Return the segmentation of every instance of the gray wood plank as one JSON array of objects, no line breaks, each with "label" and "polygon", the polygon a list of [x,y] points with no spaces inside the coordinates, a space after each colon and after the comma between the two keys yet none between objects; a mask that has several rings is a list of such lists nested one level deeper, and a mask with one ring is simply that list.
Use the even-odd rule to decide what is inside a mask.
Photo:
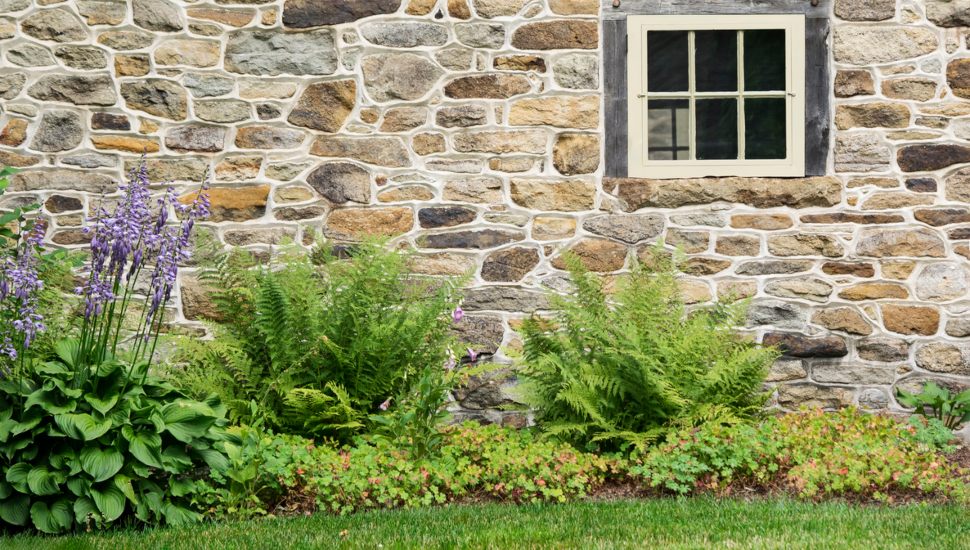
[{"label": "gray wood plank", "polygon": [[812,5],[811,0],[620,0],[620,7],[613,7],[614,0],[601,0],[602,14],[604,19],[622,19],[629,15],[678,15],[701,14],[780,14],[803,13],[810,18],[828,18],[833,0],[819,0],[817,7]]},{"label": "gray wood plank", "polygon": [[605,176],[610,177],[628,177],[628,106],[627,83],[627,24],[625,19],[603,21],[603,44],[604,83],[605,95],[604,99],[605,143]]},{"label": "gray wood plank", "polygon": [[820,176],[826,174],[830,148],[831,82],[828,41],[830,29],[829,19],[806,19],[806,98],[805,143],[806,151],[805,164],[807,176]]}]

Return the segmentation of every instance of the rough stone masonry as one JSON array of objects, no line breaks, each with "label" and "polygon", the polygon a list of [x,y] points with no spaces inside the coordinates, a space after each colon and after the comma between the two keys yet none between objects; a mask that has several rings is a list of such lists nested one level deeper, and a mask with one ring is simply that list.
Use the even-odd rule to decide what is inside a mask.
[{"label": "rough stone masonry", "polygon": [[[837,0],[830,2],[834,132],[827,176],[799,179],[620,180],[603,178],[602,59],[601,15],[613,2],[592,0],[0,0],[0,164],[21,167],[0,207],[39,201],[51,223],[51,243],[66,247],[84,246],[83,220],[145,152],[154,182],[170,180],[190,194],[208,168],[213,171],[215,214],[207,229],[224,244],[263,250],[288,239],[308,244],[318,232],[335,241],[352,241],[366,234],[384,235],[416,250],[414,271],[434,275],[475,274],[466,298],[462,337],[486,356],[516,344],[515,325],[525,316],[547,307],[545,289],[563,289],[562,252],[572,250],[597,272],[617,274],[657,241],[684,251],[682,290],[692,304],[732,295],[753,298],[747,329],[787,351],[771,372],[777,407],[860,405],[869,409],[897,408],[892,389],[934,379],[954,388],[970,385],[970,106],[970,0]],[[522,416],[498,410],[516,399],[512,382],[496,378],[477,381],[457,396],[466,413],[518,423]],[[178,319],[192,324],[209,311],[203,289],[190,270],[182,279]]]}]

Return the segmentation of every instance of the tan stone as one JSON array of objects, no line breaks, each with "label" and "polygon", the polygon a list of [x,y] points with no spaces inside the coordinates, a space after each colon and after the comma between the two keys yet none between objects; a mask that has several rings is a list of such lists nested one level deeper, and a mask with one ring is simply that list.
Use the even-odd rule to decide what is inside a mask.
[{"label": "tan stone", "polygon": [[209,6],[202,6],[198,7],[189,7],[186,11],[188,17],[198,19],[220,23],[233,27],[243,27],[249,24],[254,18],[256,13],[254,9],[232,9]]},{"label": "tan stone", "polygon": [[970,57],[950,61],[947,67],[947,82],[950,87],[953,94],[959,97],[970,99]]},{"label": "tan stone", "polygon": [[468,5],[467,0],[447,0],[447,6],[449,15],[454,18],[459,19],[466,20],[471,18],[471,12]]},{"label": "tan stone", "polygon": [[847,186],[849,188],[856,188],[868,186],[873,186],[881,188],[894,188],[899,187],[899,180],[895,178],[883,177],[864,177],[860,178],[853,178],[848,181]]},{"label": "tan stone", "polygon": [[615,193],[622,202],[625,211],[633,211],[647,207],[674,208],[697,204],[707,204],[721,201],[747,204],[760,208],[782,207],[799,208],[818,206],[832,206],[841,203],[842,184],[839,179],[828,177],[798,179],[746,178],[707,178],[656,180],[650,179],[604,179],[604,187],[608,190],[615,189]]},{"label": "tan stone", "polygon": [[839,297],[844,299],[854,301],[873,300],[892,298],[897,299],[905,299],[909,297],[909,292],[901,285],[893,283],[884,283],[873,282],[869,283],[861,283],[845,289],[839,293]]},{"label": "tan stone", "polygon": [[765,286],[765,293],[774,296],[785,298],[797,298],[817,302],[827,302],[832,292],[833,286],[824,281],[816,278],[803,277],[801,278],[769,281]]},{"label": "tan stone", "polygon": [[857,246],[857,254],[861,256],[878,257],[900,256],[917,257],[945,257],[945,249],[943,241],[937,233],[928,229],[899,229],[895,230],[879,229],[867,229],[860,235]]},{"label": "tan stone", "polygon": [[904,60],[922,56],[935,51],[939,45],[937,30],[926,27],[883,26],[861,25],[839,25],[835,27],[834,50],[835,61],[855,65],[868,66]]},{"label": "tan stone", "polygon": [[162,42],[154,53],[154,59],[157,65],[185,65],[195,67],[214,67],[222,61],[220,43],[207,40],[185,39],[171,39]]},{"label": "tan stone", "polygon": [[509,74],[488,74],[459,77],[447,83],[444,89],[446,97],[458,99],[506,99],[532,91],[532,83],[525,75]]},{"label": "tan stone", "polygon": [[874,80],[871,72],[867,70],[839,70],[836,75],[834,85],[835,93],[836,97],[845,98],[863,95],[871,95],[875,94]]},{"label": "tan stone", "polygon": [[891,79],[883,81],[881,87],[883,95],[891,99],[911,100],[923,102],[928,101],[936,97],[937,85],[936,81],[928,78],[918,77],[908,77]]},{"label": "tan stone", "polygon": [[295,95],[297,88],[297,84],[292,82],[278,81],[272,79],[265,78],[257,80],[238,80],[239,92],[239,97],[243,99],[286,99]]},{"label": "tan stone", "polygon": [[774,362],[769,371],[766,382],[781,382],[807,378],[807,373],[801,360],[793,359],[782,359]]},{"label": "tan stone", "polygon": [[97,149],[102,150],[114,150],[135,153],[154,153],[160,151],[160,146],[158,140],[131,136],[119,135],[92,135],[91,138],[92,145]]},{"label": "tan stone", "polygon": [[717,253],[729,256],[755,256],[760,254],[760,239],[754,236],[740,235],[722,235],[717,238],[715,249]]},{"label": "tan stone", "polygon": [[837,330],[859,335],[870,335],[873,331],[872,327],[862,315],[854,309],[849,307],[839,307],[820,310],[815,313],[812,318],[812,322],[831,330]]},{"label": "tan stone", "polygon": [[710,238],[710,233],[706,231],[692,231],[680,229],[671,229],[667,231],[664,240],[666,245],[675,247],[680,251],[689,254],[705,252],[709,248]]},{"label": "tan stone", "polygon": [[504,202],[502,193],[503,185],[501,179],[487,176],[478,176],[449,181],[444,184],[443,200],[477,203],[489,203],[496,204]]},{"label": "tan stone", "polygon": [[837,106],[835,118],[836,125],[841,131],[853,128],[903,128],[909,126],[911,115],[909,108],[903,103],[873,102],[860,104],[843,104]]},{"label": "tan stone", "polygon": [[685,304],[693,304],[707,302],[714,298],[708,283],[698,280],[680,279],[677,281],[681,296]]},{"label": "tan stone", "polygon": [[531,157],[497,157],[489,159],[489,168],[495,171],[511,173],[519,173],[531,171],[536,163],[536,159]]},{"label": "tan stone", "polygon": [[548,216],[536,216],[532,225],[532,238],[537,240],[544,241],[560,240],[571,238],[575,235],[577,224],[576,220],[572,218],[568,218]]},{"label": "tan stone", "polygon": [[384,137],[339,137],[321,137],[314,141],[310,150],[310,154],[317,156],[332,158],[351,158],[369,164],[387,167],[398,168],[410,166],[411,162],[405,146],[400,138]]},{"label": "tan stone", "polygon": [[753,281],[719,281],[717,284],[717,295],[722,300],[735,300],[751,298],[757,294],[757,283]]},{"label": "tan stone", "polygon": [[306,186],[300,185],[290,185],[277,188],[274,193],[274,201],[278,203],[289,203],[304,202],[313,199],[315,196],[312,189]]},{"label": "tan stone", "polygon": [[549,96],[549,97],[525,99],[513,102],[509,116],[509,123],[516,126],[545,125],[563,128],[590,129],[599,128],[599,98],[595,96],[574,97],[570,96]]},{"label": "tan stone", "polygon": [[346,208],[335,210],[329,215],[324,230],[325,235],[331,238],[341,240],[358,240],[367,236],[376,236],[387,237],[396,236],[410,231],[414,224],[414,215],[411,208],[403,207],[382,207],[378,208]]},{"label": "tan stone", "polygon": [[839,257],[844,254],[843,248],[836,238],[828,235],[805,233],[791,235],[776,235],[768,237],[768,249],[771,254],[778,256],[814,256]]},{"label": "tan stone", "polygon": [[132,54],[128,55],[116,54],[114,58],[114,67],[116,76],[120,77],[125,76],[143,76],[148,74],[151,69],[151,65],[150,60],[147,54]]},{"label": "tan stone", "polygon": [[25,119],[13,118],[7,122],[0,133],[0,144],[12,147],[16,147],[22,144],[26,139],[26,134],[28,123]]},{"label": "tan stone", "polygon": [[480,152],[500,154],[513,153],[545,154],[547,150],[547,138],[544,132],[536,130],[518,130],[516,131],[491,131],[463,132],[454,136],[454,146],[456,151],[463,152]]},{"label": "tan stone", "polygon": [[583,134],[561,134],[556,140],[553,150],[553,162],[557,171],[564,175],[570,175],[589,174],[594,172],[599,168],[600,160],[600,142],[598,136]]},{"label": "tan stone", "polygon": [[314,83],[307,86],[286,121],[294,125],[332,133],[340,131],[355,106],[357,87],[355,79]]},{"label": "tan stone", "polygon": [[806,407],[812,409],[836,409],[851,405],[854,397],[853,391],[845,388],[820,386],[804,383],[779,386],[777,404],[786,409],[795,410],[801,407]]},{"label": "tan stone", "polygon": [[234,156],[225,158],[216,165],[215,174],[217,179],[223,181],[234,181],[255,179],[258,175],[262,164],[262,158],[258,156]]},{"label": "tan stone", "polygon": [[515,31],[512,38],[512,46],[521,50],[591,49],[596,49],[599,44],[599,26],[596,21],[576,20],[553,20],[521,25]]},{"label": "tan stone", "polygon": [[793,226],[793,221],[788,215],[782,214],[739,214],[731,217],[731,227],[745,229],[774,230],[786,229]]},{"label": "tan stone", "polygon": [[[624,267],[628,251],[627,247],[618,243],[604,239],[594,238],[587,238],[570,247],[568,252],[578,257],[583,264],[588,270],[596,272],[610,272],[619,270]],[[552,261],[553,268],[566,269],[566,264],[561,254]]]},{"label": "tan stone", "polygon": [[887,192],[881,192],[872,195],[862,203],[862,208],[870,210],[881,210],[906,208],[923,205],[929,205],[934,203],[934,197],[930,195],[921,193]]},{"label": "tan stone", "polygon": [[546,72],[547,68],[544,58],[534,55],[506,55],[497,57],[493,60],[493,67],[500,70],[513,71],[530,71],[542,73]]},{"label": "tan stone", "polygon": [[431,13],[438,1],[439,0],[410,0],[406,9],[406,14],[421,16]]},{"label": "tan stone", "polygon": [[378,202],[426,201],[434,199],[434,192],[428,188],[422,185],[405,185],[398,187],[383,190],[377,194]]},{"label": "tan stone", "polygon": [[597,15],[599,12],[599,4],[598,0],[549,0],[549,6],[551,11],[559,15]]},{"label": "tan stone", "polygon": [[[264,215],[270,188],[267,184],[258,186],[232,187],[212,187],[209,191],[209,198],[211,205],[211,214],[208,221],[216,222],[229,221],[244,221],[259,218]],[[193,191],[183,195],[178,199],[184,204],[190,204],[197,196],[197,192]]]},{"label": "tan stone", "polygon": [[921,335],[928,336],[936,334],[940,321],[940,314],[935,308],[916,306],[884,305],[881,308],[884,324],[887,330],[901,334]]},{"label": "tan stone", "polygon": [[887,262],[881,262],[881,272],[883,277],[896,280],[905,280],[911,275],[915,268],[916,263],[912,261],[891,261]]},{"label": "tan stone", "polygon": [[388,132],[390,133],[410,131],[427,123],[428,115],[428,109],[424,107],[413,107],[409,106],[390,109],[385,113],[383,122],[380,128],[380,132]]},{"label": "tan stone", "polygon": [[585,180],[550,180],[513,178],[510,183],[511,199],[520,206],[537,210],[556,211],[577,211],[593,209],[596,187],[592,182]]},{"label": "tan stone", "polygon": [[415,135],[412,139],[412,147],[416,154],[423,156],[446,151],[446,145],[444,136],[436,133],[423,133]]},{"label": "tan stone", "polygon": [[477,264],[475,257],[456,253],[442,252],[443,253],[415,254],[409,257],[410,268],[414,273],[428,275],[462,276],[474,271]]}]

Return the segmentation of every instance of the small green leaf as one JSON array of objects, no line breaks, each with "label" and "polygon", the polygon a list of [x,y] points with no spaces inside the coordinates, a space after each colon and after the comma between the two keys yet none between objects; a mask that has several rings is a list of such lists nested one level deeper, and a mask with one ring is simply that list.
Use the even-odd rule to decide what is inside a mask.
[{"label": "small green leaf", "polygon": [[97,397],[89,394],[84,396],[85,401],[94,409],[103,415],[107,415],[110,410],[118,403],[120,396],[116,394],[103,399]]},{"label": "small green leaf", "polygon": [[117,449],[111,448],[100,448],[92,446],[87,446],[80,452],[80,457],[82,469],[93,477],[96,482],[104,481],[114,476],[124,466],[124,460],[122,454]]},{"label": "small green leaf", "polygon": [[12,525],[23,526],[26,522],[28,516],[29,506],[29,496],[21,494],[17,494],[0,502],[0,519]]}]

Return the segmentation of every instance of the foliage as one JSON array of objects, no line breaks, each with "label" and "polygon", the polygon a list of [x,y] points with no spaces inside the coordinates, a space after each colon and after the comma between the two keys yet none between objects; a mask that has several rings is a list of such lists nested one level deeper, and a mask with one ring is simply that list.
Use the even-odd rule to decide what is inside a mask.
[{"label": "foliage", "polygon": [[925,385],[920,393],[910,393],[901,389],[897,389],[897,399],[904,406],[916,409],[917,413],[942,422],[947,428],[954,430],[964,423],[970,421],[970,388],[958,394],[951,393],[949,389],[941,387],[932,381]]},{"label": "foliage", "polygon": [[198,519],[199,515],[187,507],[191,484],[182,477],[196,473],[201,463],[216,470],[226,468],[226,458],[217,448],[224,441],[225,409],[214,399],[202,402],[187,399],[170,385],[148,376],[148,363],[128,363],[111,358],[98,365],[78,365],[79,345],[67,340],[57,347],[59,360],[35,365],[20,377],[0,380],[0,466],[6,477],[0,481],[0,518],[6,525],[25,526],[29,523],[42,532],[55,533],[78,528],[102,527],[119,520],[128,510],[140,522],[182,524]]},{"label": "foliage", "polygon": [[459,281],[422,278],[409,274],[407,254],[387,250],[380,242],[372,241],[355,246],[344,260],[336,251],[322,246],[308,255],[284,251],[272,266],[256,266],[251,256],[241,250],[228,254],[204,278],[217,290],[214,297],[222,324],[214,326],[214,341],[182,340],[176,362],[185,366],[175,371],[189,390],[201,395],[213,390],[221,395],[239,421],[250,422],[249,403],[254,400],[266,417],[268,427],[346,442],[370,424],[369,416],[390,398],[399,402],[430,369],[439,369],[446,361],[451,338],[449,314],[458,302]]},{"label": "foliage", "polygon": [[778,355],[775,350],[752,344],[735,333],[734,328],[742,323],[744,307],[738,304],[686,311],[670,260],[657,253],[650,267],[639,265],[621,282],[615,296],[607,296],[602,279],[584,269],[577,257],[567,257],[567,264],[576,293],[570,297],[554,296],[555,319],[532,318],[523,325],[524,349],[520,367],[530,403],[537,411],[537,422],[547,433],[587,449],[611,450],[646,447],[677,429],[707,423],[733,422],[759,414],[766,397],[761,387],[768,367]]},{"label": "foliage", "polygon": [[[27,218],[26,214],[38,210],[41,205],[34,203],[16,207],[7,212],[0,213],[0,257],[9,254],[21,241],[22,236],[31,231],[35,222]],[[8,167],[0,167],[0,197],[4,194],[9,185],[9,177],[17,172],[16,168]]]},{"label": "foliage", "polygon": [[785,490],[804,498],[846,496],[883,501],[919,496],[926,498],[949,498],[970,503],[970,473],[947,460],[940,450],[950,450],[949,441],[938,437],[928,438],[925,431],[912,424],[905,424],[889,417],[849,409],[836,413],[815,411],[770,418],[756,426],[745,424],[730,426],[711,424],[682,432],[668,442],[639,457],[630,472],[642,477],[646,485],[682,494],[707,490],[729,492],[742,486]]}]

